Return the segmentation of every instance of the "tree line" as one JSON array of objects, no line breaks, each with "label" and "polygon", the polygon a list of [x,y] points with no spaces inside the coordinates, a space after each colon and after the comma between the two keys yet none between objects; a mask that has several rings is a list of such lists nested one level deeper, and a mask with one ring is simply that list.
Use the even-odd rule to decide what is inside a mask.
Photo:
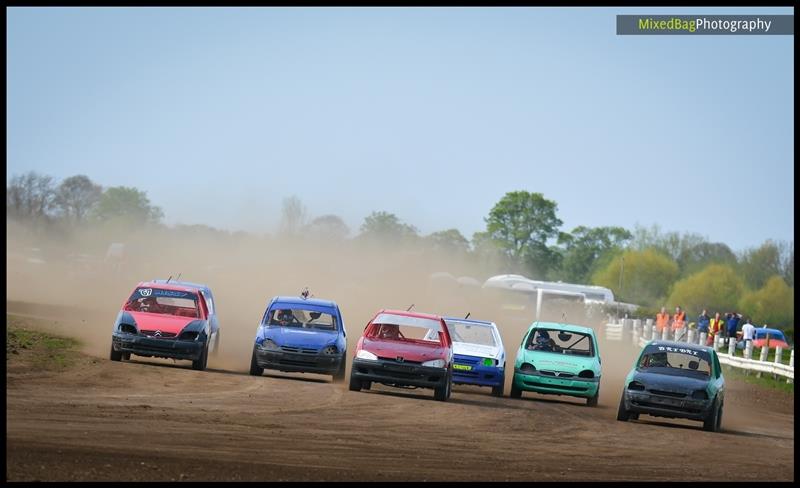
[{"label": "tree line", "polygon": [[[695,315],[705,308],[712,312],[740,311],[757,322],[782,327],[793,327],[794,242],[766,240],[759,246],[736,253],[722,242],[712,242],[699,234],[662,231],[656,224],[649,228],[638,225],[631,230],[615,226],[578,226],[569,231],[563,231],[556,202],[546,199],[543,194],[521,190],[508,192],[489,211],[485,219],[485,229],[475,233],[469,239],[453,228],[422,235],[417,228],[390,212],[379,210],[367,214],[355,236],[340,216],[329,214],[312,217],[298,196],[289,196],[283,200],[277,237],[291,239],[319,239],[344,242],[352,241],[379,246],[421,246],[433,252],[488,264],[493,274],[518,273],[534,279],[600,285],[612,289],[617,300],[637,304],[648,314],[663,306],[674,308],[677,304]],[[103,188],[84,175],[71,176],[58,183],[50,176],[30,172],[10,178],[7,190],[7,217],[21,222],[34,222],[66,228],[92,224],[121,223],[125,226],[163,226],[163,210],[150,202],[145,192],[125,186]],[[179,227],[218,233],[225,232],[199,224]]]}]

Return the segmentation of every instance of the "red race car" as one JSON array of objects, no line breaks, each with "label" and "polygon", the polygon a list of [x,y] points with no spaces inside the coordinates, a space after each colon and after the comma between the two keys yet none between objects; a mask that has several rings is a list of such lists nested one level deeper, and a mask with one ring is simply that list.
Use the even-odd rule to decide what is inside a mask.
[{"label": "red race car", "polygon": [[440,316],[414,312],[391,310],[380,310],[368,324],[357,344],[351,370],[349,388],[352,392],[370,388],[372,382],[403,388],[425,388],[434,389],[434,399],[445,402],[451,394],[453,354],[452,343],[446,323]]}]

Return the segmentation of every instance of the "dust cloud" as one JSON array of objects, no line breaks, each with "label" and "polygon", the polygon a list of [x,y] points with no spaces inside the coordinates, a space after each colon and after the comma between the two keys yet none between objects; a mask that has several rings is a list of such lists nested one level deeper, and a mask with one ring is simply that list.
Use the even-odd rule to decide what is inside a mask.
[{"label": "dust cloud", "polygon": [[[496,263],[472,261],[462,257],[435,252],[423,246],[383,244],[353,240],[285,239],[241,233],[225,233],[193,228],[134,231],[130,229],[82,229],[60,234],[7,222],[7,304],[10,312],[51,317],[56,313],[69,334],[83,341],[87,353],[100,357],[108,357],[112,326],[120,308],[139,281],[171,277],[209,285],[215,295],[221,338],[219,355],[209,357],[209,368],[247,372],[256,329],[269,300],[276,295],[297,295],[307,286],[314,297],[335,300],[341,308],[347,332],[348,362],[366,324],[380,308],[407,309],[413,304],[413,310],[451,316],[496,321],[507,352],[507,368],[511,370],[522,337],[534,318],[531,312],[507,313],[496,299],[478,286],[500,269]],[[605,316],[588,316],[582,307],[545,306],[540,319],[574,323],[595,328],[600,342],[603,371],[600,400],[617,401],[623,378],[632,363],[631,345],[604,341]],[[105,256],[112,242],[124,242],[126,256],[122,262]],[[433,273],[447,272],[454,278],[467,276],[477,280],[431,279]],[[510,389],[511,374],[507,375],[506,392]]]}]

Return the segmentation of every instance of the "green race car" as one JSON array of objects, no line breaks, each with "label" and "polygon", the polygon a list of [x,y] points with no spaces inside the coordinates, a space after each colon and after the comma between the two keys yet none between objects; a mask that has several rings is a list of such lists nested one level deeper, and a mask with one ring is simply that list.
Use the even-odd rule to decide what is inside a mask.
[{"label": "green race car", "polygon": [[510,396],[514,398],[520,398],[523,391],[531,391],[539,393],[574,396],[587,399],[587,405],[596,407],[599,396],[599,386],[601,375],[601,364],[597,342],[593,329],[577,325],[545,322],[534,322],[529,328],[524,337],[517,353]]}]

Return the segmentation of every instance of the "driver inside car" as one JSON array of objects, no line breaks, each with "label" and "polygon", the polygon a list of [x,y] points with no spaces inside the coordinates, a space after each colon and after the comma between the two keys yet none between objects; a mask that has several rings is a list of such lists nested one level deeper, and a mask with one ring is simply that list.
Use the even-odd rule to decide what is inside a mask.
[{"label": "driver inside car", "polygon": [[382,339],[400,340],[402,336],[401,335],[399,330],[399,326],[392,324],[382,324],[378,332],[378,337]]},{"label": "driver inside car", "polygon": [[667,354],[664,352],[660,352],[649,355],[646,359],[645,367],[669,367],[669,364],[667,360]]},{"label": "driver inside car", "polygon": [[549,333],[545,330],[540,330],[537,334],[533,348],[535,350],[554,352],[554,341],[550,338]]},{"label": "driver inside car", "polygon": [[291,310],[285,309],[281,309],[277,311],[275,319],[273,323],[277,322],[275,325],[287,326],[297,321],[293,314]]}]

